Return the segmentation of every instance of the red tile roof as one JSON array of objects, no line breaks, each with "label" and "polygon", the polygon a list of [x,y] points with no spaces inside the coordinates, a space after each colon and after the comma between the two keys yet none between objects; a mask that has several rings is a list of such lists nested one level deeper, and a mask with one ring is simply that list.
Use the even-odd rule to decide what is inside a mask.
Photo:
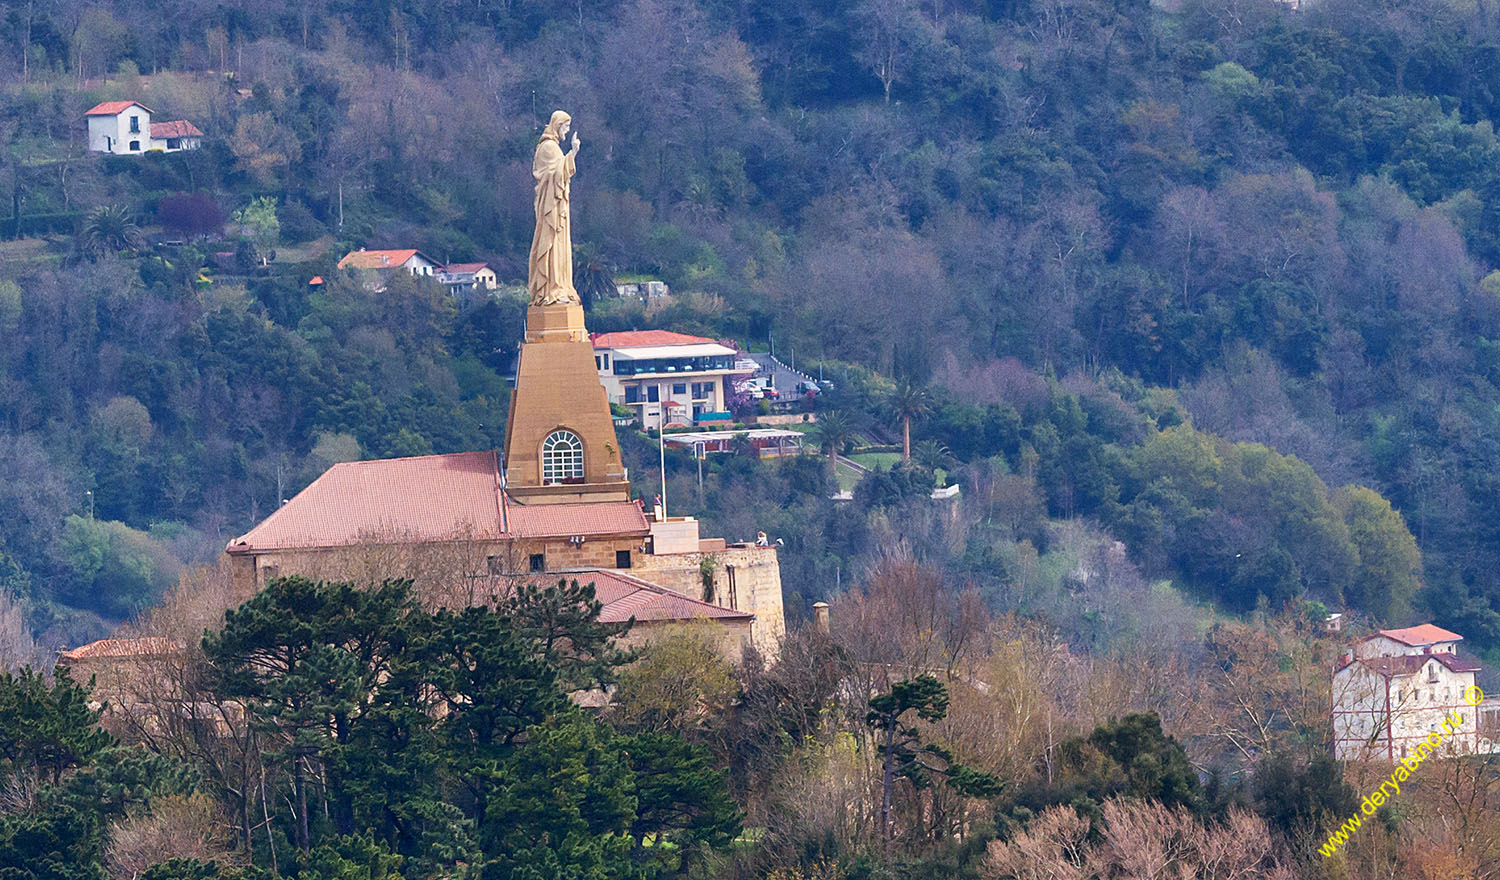
[{"label": "red tile roof", "polygon": [[103,102],[86,111],[85,116],[114,116],[133,106],[139,106],[148,113],[153,112],[144,105],[134,101],[125,100],[118,101]]},{"label": "red tile roof", "polygon": [[436,263],[416,249],[408,249],[366,250],[352,251],[339,261],[336,268],[377,269],[400,267],[415,256],[421,256],[429,262]]},{"label": "red tile roof", "polygon": [[1437,653],[1400,655],[1369,658],[1356,661],[1371,671],[1381,675],[1404,676],[1415,674],[1422,669],[1428,660],[1436,660],[1455,673],[1476,672],[1482,670],[1483,666],[1472,658],[1445,652]]},{"label": "red tile roof", "polygon": [[632,501],[592,502],[564,504],[548,504],[524,506],[512,503],[507,506],[508,522],[511,534],[518,538],[579,535],[584,536],[649,533],[649,525],[640,506]]},{"label": "red tile roof", "polygon": [[338,463],[249,532],[229,543],[228,551],[344,546],[378,538],[426,541],[466,538],[500,539],[499,474],[495,451]]},{"label": "red tile roof", "polygon": [[451,274],[471,274],[476,273],[488,267],[488,264],[484,262],[474,262],[472,263],[466,263],[450,264],[443,268],[443,272]]},{"label": "red tile roof", "polygon": [[190,137],[203,137],[203,133],[190,122],[185,120],[176,120],[163,122],[154,122],[150,124],[150,136],[154,139],[160,139]]},{"label": "red tile roof", "polygon": [[144,637],[131,639],[109,638],[96,641],[70,650],[62,651],[58,657],[61,662],[106,658],[118,658],[156,656],[162,656],[182,650],[182,645],[162,637]]},{"label": "red tile roof", "polygon": [[1423,624],[1402,629],[1382,630],[1377,634],[1397,641],[1409,646],[1418,647],[1443,642],[1458,641],[1464,638],[1460,635],[1449,631],[1432,624]]},{"label": "red tile roof", "polygon": [[228,552],[348,546],[359,543],[389,541],[500,540],[508,537],[525,538],[632,534],[647,535],[650,529],[639,506],[633,502],[589,502],[525,506],[510,502],[503,516],[500,507],[500,474],[495,450],[336,464],[249,532],[229,543]]},{"label": "red tile roof", "polygon": [[676,593],[635,577],[616,571],[597,569],[581,569],[548,574],[584,583],[593,583],[597,597],[604,606],[599,617],[602,622],[623,622],[633,617],[638,621],[661,621],[698,619],[728,621],[754,619],[753,613],[729,609]]},{"label": "red tile roof", "polygon": [[662,330],[645,330],[641,331],[623,331],[591,334],[591,340],[595,349],[656,346],[686,344],[716,343],[713,339]]}]

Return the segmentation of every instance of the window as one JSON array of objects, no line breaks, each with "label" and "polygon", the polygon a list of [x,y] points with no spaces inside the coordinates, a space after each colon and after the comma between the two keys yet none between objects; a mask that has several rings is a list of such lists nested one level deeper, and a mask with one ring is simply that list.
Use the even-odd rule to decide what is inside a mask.
[{"label": "window", "polygon": [[580,482],[584,479],[583,449],[581,439],[571,431],[559,430],[547,436],[542,445],[542,481],[544,485]]},{"label": "window", "polygon": [[1430,683],[1436,683],[1439,679],[1439,675],[1436,663],[1430,663],[1427,667],[1427,681]]},{"label": "window", "polygon": [[498,556],[489,556],[486,558],[487,572],[491,576],[504,574],[504,566],[502,558]]},{"label": "window", "polygon": [[140,133],[140,120],[139,116],[133,116],[130,119],[130,124],[129,129],[130,133]]},{"label": "window", "polygon": [[529,557],[529,568],[531,572],[545,572],[545,554],[531,554]]},{"label": "window", "polygon": [[621,569],[626,569],[631,568],[631,550],[616,550],[616,558],[615,567]]},{"label": "window", "polygon": [[674,383],[672,386],[672,393],[675,395],[682,395],[687,393],[687,383]]},{"label": "window", "polygon": [[660,402],[659,390],[659,386],[652,384],[647,387],[647,398],[648,402]]},{"label": "window", "polygon": [[140,151],[140,142],[137,140],[133,140],[129,142],[129,151]]},{"label": "window", "polygon": [[711,399],[713,396],[713,391],[714,383],[710,382],[703,382],[701,383],[693,383],[693,398],[698,400]]},{"label": "window", "polygon": [[610,365],[609,356],[608,352],[602,355],[603,363],[603,369],[609,369]]},{"label": "window", "polygon": [[630,404],[639,403],[642,399],[639,385],[630,385],[625,387],[625,403]]},{"label": "window", "polygon": [[596,370],[601,370],[603,369],[601,356],[596,355],[594,359],[596,366]]}]

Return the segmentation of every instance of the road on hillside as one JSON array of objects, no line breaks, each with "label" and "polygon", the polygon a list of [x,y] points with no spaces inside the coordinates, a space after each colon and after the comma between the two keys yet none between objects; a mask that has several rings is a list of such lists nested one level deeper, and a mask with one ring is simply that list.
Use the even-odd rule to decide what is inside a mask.
[{"label": "road on hillside", "polygon": [[756,375],[771,376],[773,386],[780,394],[782,400],[791,399],[802,396],[797,393],[798,383],[809,381],[810,377],[798,371],[793,371],[790,367],[766,353],[754,353],[743,356],[754,361],[760,365],[760,370]]}]

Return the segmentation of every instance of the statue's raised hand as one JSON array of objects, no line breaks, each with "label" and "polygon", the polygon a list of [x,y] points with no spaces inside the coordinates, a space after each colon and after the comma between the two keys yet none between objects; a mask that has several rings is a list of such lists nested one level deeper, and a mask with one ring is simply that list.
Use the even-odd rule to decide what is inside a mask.
[{"label": "statue's raised hand", "polygon": [[581,139],[576,132],[572,136],[572,141],[570,153],[575,154],[578,152],[581,145]]}]

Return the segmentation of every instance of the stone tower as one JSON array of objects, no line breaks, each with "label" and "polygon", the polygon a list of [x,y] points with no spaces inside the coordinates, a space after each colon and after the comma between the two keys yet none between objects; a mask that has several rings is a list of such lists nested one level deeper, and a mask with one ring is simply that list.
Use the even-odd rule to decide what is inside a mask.
[{"label": "stone tower", "polygon": [[588,501],[628,501],[629,488],[607,398],[595,365],[593,347],[587,336],[582,306],[576,302],[529,306],[527,315],[525,340],[521,348],[515,388],[510,401],[504,468],[510,497],[528,504]]}]

